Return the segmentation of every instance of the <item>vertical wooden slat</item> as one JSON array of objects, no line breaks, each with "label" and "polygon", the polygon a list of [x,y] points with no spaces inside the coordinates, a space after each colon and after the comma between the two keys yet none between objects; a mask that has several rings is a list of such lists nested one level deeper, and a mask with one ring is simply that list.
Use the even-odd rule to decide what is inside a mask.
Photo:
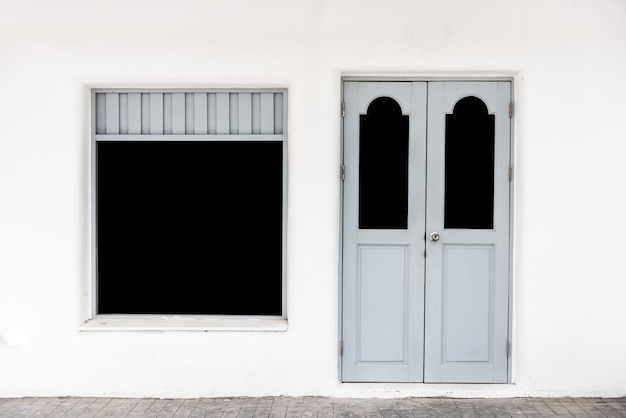
[{"label": "vertical wooden slat", "polygon": [[119,96],[119,134],[128,134],[128,94],[122,92]]},{"label": "vertical wooden slat", "polygon": [[229,93],[217,93],[216,96],[216,134],[229,134],[229,129],[230,125],[229,118]]},{"label": "vertical wooden slat", "polygon": [[260,93],[253,93],[252,96],[252,133],[257,134],[261,132],[261,104]]},{"label": "vertical wooden slat", "polygon": [[172,134],[172,93],[163,93],[163,134]]},{"label": "vertical wooden slat", "polygon": [[185,93],[172,93],[172,134],[185,134]]},{"label": "vertical wooden slat", "polygon": [[274,93],[261,93],[261,134],[274,134]]},{"label": "vertical wooden slat", "polygon": [[163,134],[163,93],[150,93],[150,134]]},{"label": "vertical wooden slat", "polygon": [[238,93],[230,93],[229,97],[230,105],[229,119],[230,121],[230,134],[239,134],[238,124],[238,120],[239,116],[238,111]]},{"label": "vertical wooden slat", "polygon": [[274,93],[274,133],[279,134],[283,134],[283,93]]},{"label": "vertical wooden slat", "polygon": [[192,93],[185,93],[185,108],[186,106],[185,115],[185,134],[194,134],[194,94]]},{"label": "vertical wooden slat", "polygon": [[252,134],[252,93],[240,93],[238,99],[239,103],[238,116],[238,130],[239,134]]},{"label": "vertical wooden slat", "polygon": [[128,134],[141,134],[142,130],[142,114],[141,93],[128,93]]},{"label": "vertical wooden slat", "polygon": [[216,93],[209,93],[208,96],[208,134],[216,134],[217,130],[217,120],[216,122],[217,117],[216,106],[217,108],[216,101]]},{"label": "vertical wooden slat", "polygon": [[106,93],[106,134],[119,134],[119,93]]},{"label": "vertical wooden slat", "polygon": [[103,93],[96,93],[96,104],[95,102],[96,110],[96,134],[106,134],[106,95]]},{"label": "vertical wooden slat", "polygon": [[207,134],[207,126],[208,128],[207,117],[208,117],[207,110],[208,105],[207,100],[207,93],[194,93],[194,134]]},{"label": "vertical wooden slat", "polygon": [[146,93],[141,93],[141,134],[150,134],[150,94]]}]

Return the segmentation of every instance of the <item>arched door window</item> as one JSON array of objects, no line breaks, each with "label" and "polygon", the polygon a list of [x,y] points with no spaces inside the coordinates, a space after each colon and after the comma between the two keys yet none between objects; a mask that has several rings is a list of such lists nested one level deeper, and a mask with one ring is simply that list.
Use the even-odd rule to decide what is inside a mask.
[{"label": "arched door window", "polygon": [[409,116],[403,115],[400,105],[393,99],[389,97],[379,97],[371,102],[365,115],[360,115],[359,162],[359,229],[407,229],[408,195],[408,157],[409,135]]},{"label": "arched door window", "polygon": [[458,101],[454,107],[453,114],[446,114],[445,139],[445,203],[444,228],[481,229],[492,229],[494,216],[494,154],[495,150],[494,133],[494,115],[490,115],[484,102],[477,97],[469,96]]}]

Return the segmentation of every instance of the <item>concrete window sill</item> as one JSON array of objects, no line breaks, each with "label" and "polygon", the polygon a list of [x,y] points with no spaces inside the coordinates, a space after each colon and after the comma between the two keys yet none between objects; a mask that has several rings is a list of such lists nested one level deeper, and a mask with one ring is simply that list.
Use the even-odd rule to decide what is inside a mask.
[{"label": "concrete window sill", "polygon": [[131,316],[116,316],[114,317],[98,317],[85,321],[80,327],[80,331],[198,331],[202,332],[213,331],[240,331],[263,332],[283,332],[288,330],[288,321],[283,318],[253,318],[213,317],[155,316],[139,317]]}]

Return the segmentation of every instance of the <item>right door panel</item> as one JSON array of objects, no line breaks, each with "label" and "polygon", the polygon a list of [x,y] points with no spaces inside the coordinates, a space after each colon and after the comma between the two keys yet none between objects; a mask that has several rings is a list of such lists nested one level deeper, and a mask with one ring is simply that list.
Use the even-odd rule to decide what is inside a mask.
[{"label": "right door panel", "polygon": [[431,82],[428,86],[428,109],[426,221],[427,240],[426,244],[424,382],[506,383],[507,378],[509,244],[509,189],[510,119],[508,114],[510,99],[510,82]]}]

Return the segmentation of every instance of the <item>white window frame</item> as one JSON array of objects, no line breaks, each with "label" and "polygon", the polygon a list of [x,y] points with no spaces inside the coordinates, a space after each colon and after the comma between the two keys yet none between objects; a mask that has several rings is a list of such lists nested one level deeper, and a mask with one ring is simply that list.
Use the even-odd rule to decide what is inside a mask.
[{"label": "white window frame", "polygon": [[[91,130],[90,147],[91,177],[90,182],[91,268],[89,316],[80,327],[80,331],[144,331],[167,330],[190,331],[286,331],[288,327],[287,320],[287,187],[288,161],[287,136],[288,92],[286,88],[222,89],[141,89],[115,88],[93,88],[91,92]],[[282,189],[282,315],[278,316],[262,315],[176,315],[154,314],[147,315],[127,314],[97,314],[97,273],[96,250],[97,237],[96,198],[96,141],[125,140],[173,141],[177,140],[196,141],[281,141],[283,146]],[[118,94],[140,93],[144,94],[155,93],[226,93],[230,94],[243,93],[261,94],[266,93],[282,93],[282,108],[277,109],[281,114],[276,116],[275,123],[281,126],[277,133],[263,134],[259,132],[247,134],[206,133],[196,134],[118,134],[101,133],[103,127],[96,128],[102,119],[102,114],[97,114],[98,109],[96,95],[109,93]]]}]

